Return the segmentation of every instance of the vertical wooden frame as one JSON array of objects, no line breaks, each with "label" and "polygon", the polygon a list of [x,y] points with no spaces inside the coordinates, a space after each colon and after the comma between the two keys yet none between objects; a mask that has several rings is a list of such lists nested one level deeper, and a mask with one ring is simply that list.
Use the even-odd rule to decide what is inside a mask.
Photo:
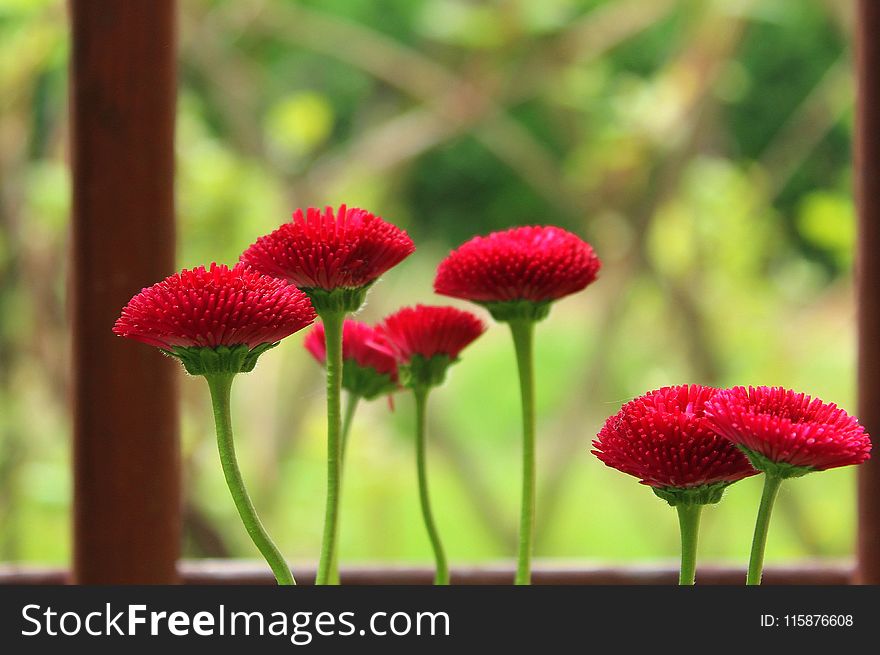
[{"label": "vertical wooden frame", "polygon": [[855,144],[855,168],[858,215],[857,279],[858,325],[858,402],[860,419],[874,439],[875,449],[872,459],[859,467],[858,480],[858,499],[857,582],[880,585],[880,454],[875,447],[880,433],[880,183],[880,68],[880,3],[875,0],[859,0],[856,27],[857,122]]},{"label": "vertical wooden frame", "polygon": [[175,0],[70,0],[72,46],[70,80],[73,186],[72,271],[74,474],[73,582],[89,584],[175,583],[180,536],[177,376],[176,365],[154,349],[116,337],[110,331],[122,307],[136,291],[174,272],[174,133],[176,86]]}]

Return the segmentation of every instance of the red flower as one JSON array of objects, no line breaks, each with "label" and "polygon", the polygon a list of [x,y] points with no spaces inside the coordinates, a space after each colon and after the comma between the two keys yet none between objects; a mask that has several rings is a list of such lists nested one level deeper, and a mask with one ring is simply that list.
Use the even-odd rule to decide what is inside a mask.
[{"label": "red flower", "polygon": [[413,307],[406,307],[386,318],[380,328],[385,335],[400,364],[408,364],[415,355],[428,359],[442,354],[454,360],[463,349],[483,333],[486,329],[484,323],[471,313],[451,307],[417,305]]},{"label": "red flower", "polygon": [[[382,375],[388,375],[392,380],[397,381],[397,365],[395,357],[383,334],[379,330],[361,322],[350,319],[346,319],[343,325],[343,360],[349,360],[364,368],[370,368]],[[323,324],[318,323],[307,334],[304,345],[317,361],[323,365],[326,363],[326,348]]]},{"label": "red flower", "polygon": [[537,303],[555,300],[583,289],[596,279],[601,263],[590,245],[575,235],[560,228],[551,226],[520,227],[473,238],[450,253],[439,265],[434,285],[435,291],[440,294],[485,303],[525,300]]},{"label": "red flower", "polygon": [[593,442],[593,453],[607,465],[639,478],[642,483],[657,488],[685,489],[720,483],[731,483],[756,473],[745,456],[732,443],[713,432],[704,414],[704,404],[717,390],[699,385],[683,385],[662,388],[648,393],[625,404],[617,414],[609,418]]},{"label": "red flower", "polygon": [[169,350],[175,346],[215,348],[219,346],[247,345],[250,349],[263,344],[273,343],[311,324],[316,316],[307,296],[295,287],[275,278],[263,275],[240,264],[231,269],[224,265],[212,264],[208,270],[202,267],[182,271],[142,290],[129,301],[113,328],[115,334]]},{"label": "red flower", "polygon": [[403,260],[414,251],[414,243],[404,231],[363,209],[351,208],[342,205],[335,214],[329,206],[322,212],[317,208],[299,209],[293,214],[292,221],[284,224],[268,235],[261,237],[242,254],[241,260],[263,273],[284,279],[303,289],[320,289],[328,291],[339,288],[359,288],[370,284],[382,274]]},{"label": "red flower", "polygon": [[706,404],[706,412],[713,429],[734,443],[773,462],[819,470],[861,463],[869,458],[871,447],[870,438],[857,420],[835,405],[780,387],[740,387],[721,391]]}]

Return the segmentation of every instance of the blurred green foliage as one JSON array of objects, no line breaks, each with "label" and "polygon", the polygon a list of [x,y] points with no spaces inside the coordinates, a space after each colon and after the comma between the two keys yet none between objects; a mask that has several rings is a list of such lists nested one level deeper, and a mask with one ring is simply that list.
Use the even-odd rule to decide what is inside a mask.
[{"label": "blurred green foliage", "polygon": [[[181,0],[178,160],[179,265],[234,261],[245,246],[283,221],[296,206],[344,203],[364,205],[411,231],[419,251],[372,289],[363,318],[374,322],[403,304],[432,301],[432,272],[447,249],[472,235],[517,224],[558,223],[590,239],[605,263],[600,281],[586,292],[560,302],[539,331],[539,557],[617,560],[671,558],[678,550],[674,512],[635,481],[603,466],[588,453],[591,437],[622,402],[652,387],[689,381],[710,384],[761,383],[790,385],[853,409],[852,203],[849,141],[852,134],[851,5],[833,0],[495,0]],[[63,562],[69,557],[70,499],[66,284],[70,177],[66,157],[67,18],[62,0],[0,0],[0,560]],[[438,522],[454,562],[513,556],[519,483],[519,424],[512,347],[503,326],[495,326],[468,350],[430,404],[431,481]],[[292,559],[314,559],[319,549],[325,453],[321,373],[294,336],[234,387],[234,413],[244,470],[266,524]],[[415,493],[412,399],[401,393],[392,412],[382,400],[361,407],[354,427],[343,500],[342,560],[430,560]],[[255,556],[237,521],[217,463],[206,390],[200,379],[182,381],[187,556]],[[850,554],[854,544],[853,471],[834,471],[798,480],[783,491],[767,551],[769,560]],[[750,479],[735,486],[704,518],[702,553],[707,558],[745,562],[761,482]]]}]

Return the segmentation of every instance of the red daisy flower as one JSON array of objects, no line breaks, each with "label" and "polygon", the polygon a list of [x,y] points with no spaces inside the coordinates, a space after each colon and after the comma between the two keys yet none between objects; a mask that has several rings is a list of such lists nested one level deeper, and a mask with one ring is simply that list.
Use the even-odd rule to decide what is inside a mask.
[{"label": "red daisy flower", "polygon": [[231,269],[224,265],[211,264],[210,269],[202,267],[182,271],[142,290],[129,301],[113,328],[115,334],[167,350],[177,347],[207,347],[246,345],[250,349],[265,344],[272,344],[312,323],[316,316],[308,298],[303,292],[279,279],[263,275],[240,264]]},{"label": "red daisy flower", "polygon": [[551,226],[530,226],[511,229],[473,238],[450,253],[439,265],[434,285],[436,293],[483,303],[496,303],[522,300],[539,303],[552,301],[583,289],[596,279],[601,263],[590,245],[575,235],[560,228]]},{"label": "red daisy flower", "polygon": [[456,359],[461,351],[485,331],[485,324],[473,314],[451,307],[417,305],[413,307],[406,307],[386,318],[379,328],[385,335],[400,364],[409,364],[415,355],[427,359],[437,356],[446,356],[452,360]]},{"label": "red daisy flower", "polygon": [[[377,329],[365,323],[350,319],[346,319],[343,325],[343,360],[351,361],[363,368],[374,369],[378,374],[389,376],[393,381],[397,381],[397,363],[394,355],[383,334]],[[320,364],[324,365],[326,361],[326,346],[323,324],[318,323],[307,334],[304,344],[306,348]]]},{"label": "red daisy flower", "polygon": [[857,420],[835,405],[780,387],[745,387],[740,386],[721,391],[706,404],[706,413],[712,428],[732,442],[775,464],[813,470],[821,470],[860,463],[870,458],[871,442],[869,436]]},{"label": "red daisy flower", "polygon": [[711,428],[704,414],[705,403],[715,393],[715,389],[698,385],[682,385],[662,388],[648,393],[625,404],[617,414],[609,418],[593,442],[593,452],[604,464],[641,479],[641,483],[660,489],[690,489],[707,485],[729,484],[756,473],[745,456],[731,442],[716,434]]},{"label": "red daisy flower", "polygon": [[414,244],[406,232],[363,209],[351,208],[341,205],[336,213],[330,206],[323,211],[315,208],[299,209],[293,214],[292,221],[284,224],[268,235],[261,237],[242,254],[241,260],[263,273],[284,279],[300,288],[330,291],[339,288],[353,289],[367,286],[414,251]]}]

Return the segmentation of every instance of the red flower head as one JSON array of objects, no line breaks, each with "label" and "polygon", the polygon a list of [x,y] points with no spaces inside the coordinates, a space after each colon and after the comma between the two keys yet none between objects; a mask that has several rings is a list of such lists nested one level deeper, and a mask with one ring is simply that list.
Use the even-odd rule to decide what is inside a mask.
[{"label": "red flower head", "polygon": [[[590,245],[575,235],[552,225],[514,228],[471,239],[450,253],[439,265],[434,285],[437,293],[489,305],[492,310],[497,304],[524,301],[533,304],[545,304],[583,289],[596,279],[601,263]],[[506,320],[506,315],[495,315],[500,320]]]},{"label": "red flower head", "polygon": [[406,368],[409,377],[408,384],[431,386],[441,383],[448,365],[457,360],[459,353],[484,332],[486,328],[483,322],[471,313],[450,307],[416,305],[404,308],[386,318],[380,327],[401,366]]},{"label": "red flower head", "polygon": [[283,338],[308,326],[316,316],[307,296],[303,292],[281,280],[263,275],[240,264],[231,269],[224,265],[212,264],[209,269],[202,267],[182,271],[142,290],[129,301],[113,328],[115,334],[153,345],[178,356],[187,349],[210,349],[244,347],[246,352],[257,349],[261,352]]},{"label": "red flower head", "polygon": [[408,363],[416,355],[427,359],[441,354],[455,360],[461,351],[485,331],[485,324],[471,313],[451,307],[417,305],[413,307],[407,307],[386,318],[381,327],[398,359],[402,363]]},{"label": "red flower head", "polygon": [[[397,361],[383,334],[377,329],[358,321],[346,319],[343,325],[343,375],[342,386],[356,394],[369,399],[384,393],[389,393],[397,387],[398,378]],[[309,331],[303,345],[321,365],[326,365],[326,344],[323,324],[318,323]]]},{"label": "red flower head", "polygon": [[323,212],[316,208],[298,209],[293,215],[292,221],[284,224],[268,235],[261,237],[242,254],[241,260],[263,273],[284,279],[307,292],[331,292],[337,289],[358,290],[366,288],[385,272],[402,261],[414,251],[414,245],[406,232],[363,209],[351,208],[342,205],[336,212],[328,206]]},{"label": "red flower head", "polygon": [[857,420],[835,405],[826,403],[816,398],[779,387],[762,386],[745,388],[740,386],[721,391],[706,404],[706,413],[713,429],[744,450],[757,468],[785,477],[792,477],[812,471],[858,464],[868,459],[871,448],[870,438]]},{"label": "red flower head", "polygon": [[715,389],[698,385],[681,385],[662,388],[648,393],[625,404],[617,414],[609,418],[593,442],[593,453],[607,465],[639,478],[642,483],[653,487],[658,496],[675,505],[688,495],[690,502],[704,504],[718,501],[725,486],[756,473],[745,456],[732,444],[712,430],[704,414],[705,403],[715,393]]},{"label": "red flower head", "polygon": [[[365,323],[350,319],[346,319],[343,326],[343,360],[350,360],[365,368],[371,368],[380,373],[396,377],[396,360],[383,334],[378,330]],[[323,324],[317,323],[306,337],[304,344],[306,348],[322,366],[326,363],[326,349]]]}]

